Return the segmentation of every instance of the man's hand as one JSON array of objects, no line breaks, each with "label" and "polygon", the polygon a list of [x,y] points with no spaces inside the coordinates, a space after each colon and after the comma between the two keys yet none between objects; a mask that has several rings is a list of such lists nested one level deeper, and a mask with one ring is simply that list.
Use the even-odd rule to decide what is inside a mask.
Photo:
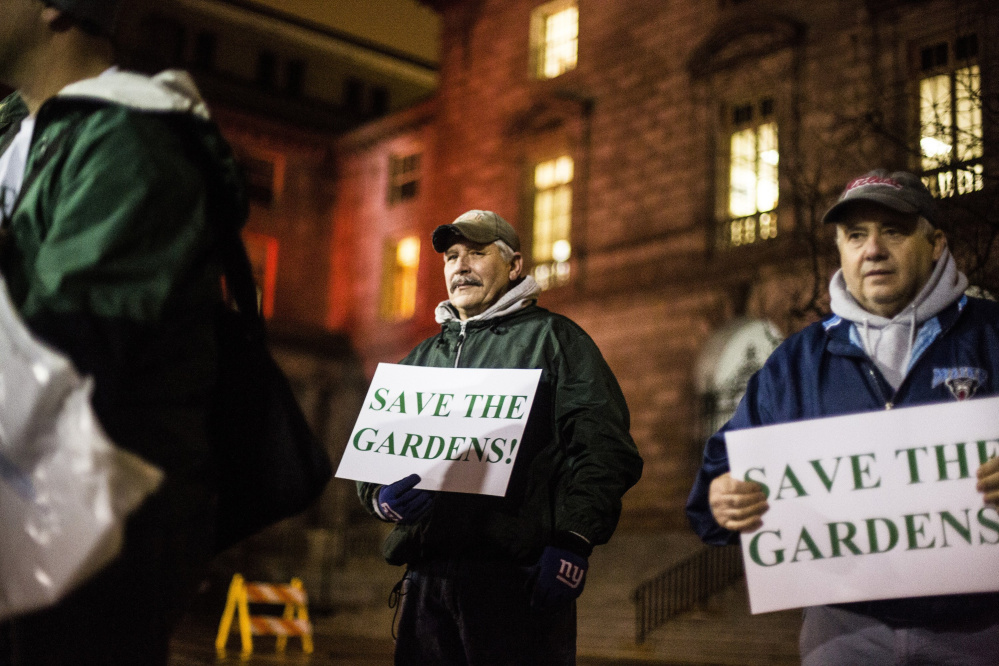
[{"label": "man's hand", "polygon": [[536,576],[531,596],[531,607],[537,609],[543,609],[574,600],[582,593],[588,568],[588,559],[569,550],[553,546],[547,546],[531,572]]},{"label": "man's hand", "polygon": [[415,522],[427,512],[431,506],[434,495],[432,491],[415,489],[416,485],[422,480],[418,474],[412,474],[402,479],[379,489],[376,503],[380,514],[388,521],[403,524],[407,524]]},{"label": "man's hand", "polygon": [[722,528],[736,532],[750,532],[762,526],[761,516],[770,508],[761,487],[758,483],[747,481],[740,481],[731,477],[730,473],[726,473],[712,480],[709,490],[709,502],[712,513],[716,521]]},{"label": "man's hand", "polygon": [[980,466],[977,473],[978,480],[976,485],[976,489],[983,494],[985,502],[999,506],[999,458],[992,458]]}]

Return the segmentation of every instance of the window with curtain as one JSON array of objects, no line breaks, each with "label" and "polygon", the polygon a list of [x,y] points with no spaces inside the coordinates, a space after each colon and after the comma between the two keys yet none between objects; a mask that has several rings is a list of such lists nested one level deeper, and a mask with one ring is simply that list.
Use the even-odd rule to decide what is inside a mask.
[{"label": "window with curtain", "polygon": [[534,75],[539,79],[551,79],[575,68],[577,63],[578,31],[578,9],[575,0],[555,0],[533,10],[531,21],[531,44],[534,67]]},{"label": "window with curtain", "polygon": [[731,107],[728,139],[727,190],[727,214],[719,223],[719,237],[723,247],[738,247],[776,238],[778,233],[777,212],[779,193],[778,167],[779,163],[778,129],[773,98],[764,98],[756,101]]},{"label": "window with curtain", "polygon": [[572,182],[574,174],[574,161],[568,155],[538,163],[534,169],[534,206],[532,256],[533,260],[533,275],[542,288],[546,289],[566,283],[569,279],[571,247],[570,237],[572,209]]},{"label": "window with curtain", "polygon": [[415,313],[420,247],[420,239],[416,236],[409,236],[395,241],[391,241],[386,244],[383,257],[383,268],[380,312],[382,319],[389,321],[399,321],[411,319]]}]

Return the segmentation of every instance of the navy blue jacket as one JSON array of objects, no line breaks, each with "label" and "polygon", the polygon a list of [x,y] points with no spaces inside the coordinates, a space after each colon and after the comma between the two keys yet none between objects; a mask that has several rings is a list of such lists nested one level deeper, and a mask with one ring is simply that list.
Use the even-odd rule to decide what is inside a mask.
[{"label": "navy blue jacket", "polygon": [[[966,296],[923,324],[916,339],[908,374],[896,392],[860,346],[854,325],[836,315],[811,325],[781,344],[748,383],[746,393],[731,420],[707,441],[701,468],[687,502],[687,516],[694,530],[707,544],[720,545],[737,542],[738,534],[722,528],[713,518],[708,501],[710,481],[730,470],[723,432],[759,426],[905,406],[952,401],[960,398],[999,394],[999,304]],[[901,599],[843,604],[847,608],[899,623],[921,623],[975,613],[979,608],[999,608],[999,594],[979,594]]]}]

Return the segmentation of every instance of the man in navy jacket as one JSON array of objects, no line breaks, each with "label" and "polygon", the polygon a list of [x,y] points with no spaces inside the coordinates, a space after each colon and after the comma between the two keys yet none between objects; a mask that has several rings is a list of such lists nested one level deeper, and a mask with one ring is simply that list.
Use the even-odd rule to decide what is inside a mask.
[{"label": "man in navy jacket", "polygon": [[[706,543],[720,545],[736,542],[739,534],[759,529],[769,505],[760,485],[731,477],[724,441],[724,431],[837,415],[956,400],[999,393],[999,304],[966,296],[967,280],[957,269],[943,233],[937,226],[940,217],[933,199],[918,177],[908,173],[878,170],[852,181],[822,221],[835,225],[841,264],[830,285],[832,316],[792,336],[778,348],[748,384],[746,394],[731,420],[707,442],[703,463],[687,503],[687,514],[693,528]],[[800,641],[803,665],[836,664],[932,663],[995,664],[999,647],[999,593],[880,600],[806,608]],[[980,466],[976,485],[986,503],[999,504],[999,457]]]}]

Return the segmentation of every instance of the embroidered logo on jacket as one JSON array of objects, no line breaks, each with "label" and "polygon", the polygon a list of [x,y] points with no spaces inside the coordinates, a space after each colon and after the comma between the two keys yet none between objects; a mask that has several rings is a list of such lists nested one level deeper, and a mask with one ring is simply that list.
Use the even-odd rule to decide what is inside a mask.
[{"label": "embroidered logo on jacket", "polygon": [[965,400],[972,397],[980,386],[986,381],[988,374],[984,369],[972,367],[956,367],[952,368],[933,368],[932,389],[942,384],[946,385],[957,400]]}]

